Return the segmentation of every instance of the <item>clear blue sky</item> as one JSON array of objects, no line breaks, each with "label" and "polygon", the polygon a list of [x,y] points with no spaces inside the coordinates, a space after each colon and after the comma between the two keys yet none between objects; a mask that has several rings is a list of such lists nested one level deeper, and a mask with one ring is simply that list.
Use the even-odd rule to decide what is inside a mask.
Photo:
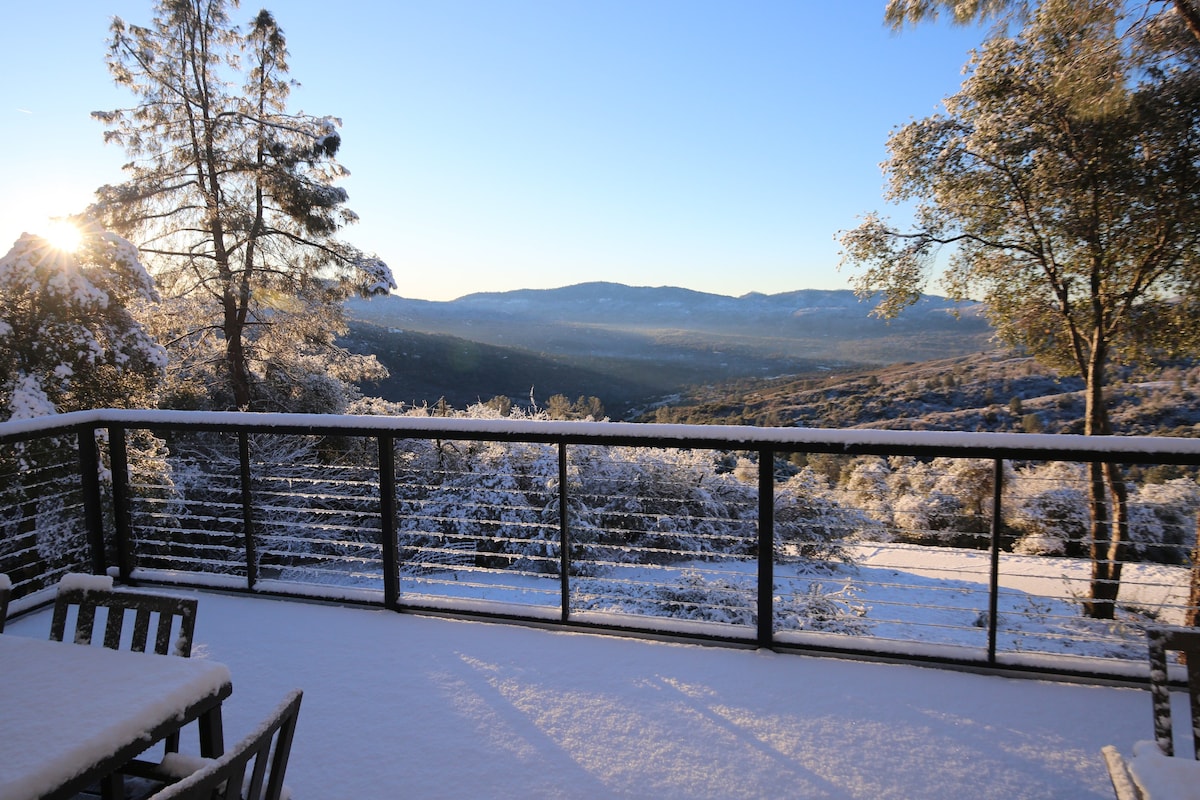
[{"label": "clear blue sky", "polygon": [[[880,163],[891,128],[934,112],[942,98],[958,89],[969,50],[981,41],[983,30],[936,25],[893,34],[882,25],[884,0],[807,1],[803,0],[394,0],[390,2],[279,0],[266,3],[288,36],[293,78],[298,79],[292,108],[344,119],[342,162],[353,174],[344,185],[362,222],[344,231],[344,238],[390,263],[404,297],[448,299],[472,292],[560,286],[590,280],[684,287],[723,294],[847,287],[847,273],[837,271],[837,231],[855,226],[858,214],[883,208]],[[120,182],[123,152],[102,142],[103,128],[88,112],[129,105],[133,97],[113,86],[103,61],[110,17],[146,25],[153,9],[149,0],[20,0],[6,6],[0,37],[0,175],[0,242],[5,250],[22,230],[38,228],[47,217],[82,210],[99,184]],[[232,16],[246,21],[261,5],[250,2]]]}]

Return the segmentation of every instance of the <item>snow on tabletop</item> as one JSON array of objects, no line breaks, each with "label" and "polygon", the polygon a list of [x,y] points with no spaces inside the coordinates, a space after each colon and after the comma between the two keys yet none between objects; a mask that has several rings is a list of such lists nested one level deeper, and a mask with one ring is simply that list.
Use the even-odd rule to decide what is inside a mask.
[{"label": "snow on tabletop", "polygon": [[68,573],[60,579],[58,587],[63,590],[80,590],[87,591],[108,592],[113,590],[113,578],[108,575],[95,575],[80,573]]},{"label": "snow on tabletop", "polygon": [[219,693],[231,680],[228,668],[216,662],[96,648],[5,634],[0,639],[0,707],[5,731],[20,731],[20,735],[0,735],[0,797],[9,800],[41,796],[111,754],[116,743],[136,741],[161,722],[181,716],[194,701]]},{"label": "snow on tabletop", "polygon": [[1169,757],[1164,755],[1153,740],[1140,740],[1133,745],[1133,756],[1129,761],[1129,770],[1146,800],[1200,800],[1200,762],[1188,757]]}]

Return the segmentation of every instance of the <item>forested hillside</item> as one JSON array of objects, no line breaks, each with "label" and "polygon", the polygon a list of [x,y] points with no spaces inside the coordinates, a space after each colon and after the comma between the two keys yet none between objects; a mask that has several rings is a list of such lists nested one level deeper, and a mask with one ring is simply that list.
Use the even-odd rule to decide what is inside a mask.
[{"label": "forested hillside", "polygon": [[391,374],[384,382],[362,384],[363,393],[396,402],[433,405],[443,400],[457,409],[501,394],[528,409],[543,408],[552,395],[599,397],[611,419],[625,419],[690,387],[751,377],[819,374],[822,370],[877,367],[888,364],[991,350],[991,331],[976,306],[929,295],[891,324],[870,316],[871,306],[848,291],[802,291],[771,295],[752,294],[737,298],[668,287],[633,287],[608,283],[590,283],[556,289],[469,295],[454,301],[437,303],[393,297],[351,300],[345,307],[351,330],[339,342],[353,352],[375,355]]},{"label": "forested hillside", "polygon": [[[1083,433],[1083,381],[1044,368],[1032,359],[1000,351],[956,358],[898,364],[878,369],[826,373],[822,376],[793,376],[761,381],[748,380],[696,388],[639,416],[642,421],[833,427],[870,427],[896,429]],[[1128,370],[1111,392],[1112,418],[1119,434],[1200,435],[1200,367],[1182,363],[1147,375]]]}]

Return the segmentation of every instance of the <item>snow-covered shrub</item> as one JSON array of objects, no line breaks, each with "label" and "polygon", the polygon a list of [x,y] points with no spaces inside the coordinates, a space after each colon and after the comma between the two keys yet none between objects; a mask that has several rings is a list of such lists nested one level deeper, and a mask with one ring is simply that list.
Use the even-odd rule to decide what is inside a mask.
[{"label": "snow-covered shrub", "polygon": [[670,563],[699,558],[751,555],[756,543],[754,520],[756,512],[755,488],[738,480],[733,473],[721,467],[722,455],[713,451],[622,447],[572,447],[573,483],[568,490],[587,508],[591,526],[597,532],[596,556],[624,563]]},{"label": "snow-covered shrub", "polygon": [[838,488],[838,496],[843,504],[860,510],[885,526],[890,526],[893,522],[893,507],[889,482],[892,471],[884,459],[877,456],[864,456],[855,459]]},{"label": "snow-covered shrub", "polygon": [[870,631],[870,625],[866,618],[870,608],[857,600],[857,590],[849,584],[840,584],[828,591],[822,582],[812,581],[804,590],[794,591],[777,603],[776,616],[782,629],[826,632],[853,635],[864,635]]},{"label": "snow-covered shrub", "polygon": [[[474,553],[473,566],[536,573],[557,573],[560,569],[557,453],[553,446],[541,443],[407,440],[397,443],[397,518],[402,568],[420,573],[450,563],[462,563],[467,548]],[[473,414],[499,416],[497,408],[481,405],[472,408]],[[442,556],[454,552],[449,562]]]},{"label": "snow-covered shrub", "polygon": [[823,477],[811,469],[805,468],[778,486],[775,495],[775,551],[777,560],[797,563],[807,572],[828,572],[852,560],[846,546],[848,542],[874,538],[874,532],[881,528],[880,524],[859,509],[841,505]]},{"label": "snow-covered shrub", "polygon": [[1179,478],[1162,483],[1146,484],[1135,488],[1129,496],[1130,534],[1135,554],[1141,559],[1166,564],[1185,564],[1195,543],[1197,510],[1200,506],[1200,487],[1193,479]]},{"label": "snow-covered shrub", "polygon": [[1085,554],[1089,525],[1089,518],[1085,467],[1079,464],[1064,462],[1048,462],[1017,469],[1007,482],[1003,504],[1006,526],[1017,533],[1012,552],[1028,555],[1061,555],[1079,557]]},{"label": "snow-covered shrub", "polygon": [[753,626],[757,617],[755,609],[756,587],[753,576],[714,576],[695,569],[686,569],[679,572],[668,572],[673,578],[670,582],[654,583],[606,578],[589,578],[576,582],[572,594],[572,611],[599,611]]},{"label": "snow-covered shrub", "polygon": [[921,544],[974,547],[984,543],[991,526],[990,512],[993,480],[993,463],[985,459],[937,458],[927,462],[905,457],[891,459],[892,475],[887,479],[891,491],[893,524],[901,540]]}]

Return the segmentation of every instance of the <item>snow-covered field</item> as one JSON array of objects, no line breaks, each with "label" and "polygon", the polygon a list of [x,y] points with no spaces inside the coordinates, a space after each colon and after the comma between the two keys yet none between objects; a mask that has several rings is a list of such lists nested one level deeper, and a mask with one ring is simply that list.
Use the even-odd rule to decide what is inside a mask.
[{"label": "snow-covered field", "polygon": [[[955,548],[935,548],[891,543],[853,546],[853,565],[827,573],[808,573],[802,563],[775,564],[776,632],[781,643],[811,641],[814,634],[841,638],[827,643],[842,647],[854,636],[853,647],[884,652],[939,655],[979,660],[987,647],[990,567],[989,553]],[[1081,611],[1080,598],[1087,596],[1090,567],[1086,561],[1065,558],[1002,554],[1000,563],[997,638],[997,653],[1020,659],[1040,656],[1140,660],[1145,657],[1143,625],[1149,622],[1180,625],[1187,598],[1189,574],[1186,568],[1147,564],[1126,564],[1116,622],[1089,620]],[[613,565],[599,577],[571,577],[572,616],[575,620],[754,639],[756,590],[754,560],[728,558],[666,565]],[[400,589],[405,604],[450,610],[484,610],[553,620],[561,614],[558,576],[466,567],[402,577]],[[371,561],[352,578],[336,573],[315,575],[302,570],[283,573],[285,591],[314,591],[299,584],[314,580],[327,584],[315,593],[334,600],[355,590],[382,591],[379,563]]]}]

